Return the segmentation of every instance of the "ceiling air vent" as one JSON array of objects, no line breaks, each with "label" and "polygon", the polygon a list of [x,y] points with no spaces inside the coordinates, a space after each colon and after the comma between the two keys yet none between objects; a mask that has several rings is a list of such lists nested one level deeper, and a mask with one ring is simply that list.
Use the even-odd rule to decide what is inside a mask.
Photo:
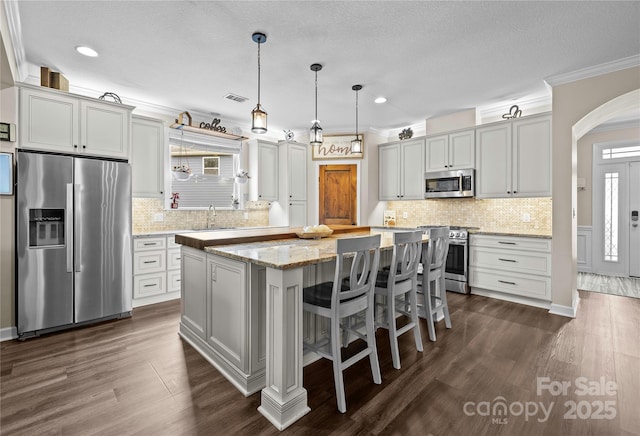
[{"label": "ceiling air vent", "polygon": [[233,101],[241,103],[246,101],[249,99],[232,93],[229,93],[225,95],[225,98]]}]

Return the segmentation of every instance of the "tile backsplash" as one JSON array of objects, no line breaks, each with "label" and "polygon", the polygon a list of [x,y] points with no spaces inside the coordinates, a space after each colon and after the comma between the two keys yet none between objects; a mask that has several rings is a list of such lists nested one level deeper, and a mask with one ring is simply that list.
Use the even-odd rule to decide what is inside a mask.
[{"label": "tile backsplash", "polygon": [[[479,199],[471,198],[404,201],[391,201],[387,203],[386,209],[396,211],[396,227],[414,227],[418,225],[450,225],[474,227],[479,227],[482,231],[548,235],[552,234],[552,199],[548,197],[540,198]],[[522,221],[528,217],[530,222]]]},{"label": "tile backsplash", "polygon": [[[164,210],[162,199],[146,198],[133,198],[133,234],[142,234],[160,231],[199,229],[207,228],[208,220],[210,225],[214,227],[244,227],[267,226],[269,222],[269,209],[268,202],[245,202],[245,210],[216,210],[215,216],[206,210]],[[163,221],[159,222],[154,221],[154,215],[163,213]],[[245,219],[245,212],[248,217]]]}]

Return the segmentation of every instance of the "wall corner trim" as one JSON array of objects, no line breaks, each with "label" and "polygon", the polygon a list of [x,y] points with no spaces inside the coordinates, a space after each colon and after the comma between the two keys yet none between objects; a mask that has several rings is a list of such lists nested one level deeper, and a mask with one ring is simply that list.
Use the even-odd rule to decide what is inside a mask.
[{"label": "wall corner trim", "polygon": [[16,339],[18,338],[17,334],[17,330],[16,326],[12,326],[10,327],[0,328],[0,342]]},{"label": "wall corner trim", "polygon": [[576,318],[577,310],[579,302],[579,298],[576,298],[572,306],[567,306],[556,304],[551,304],[549,311],[550,314],[558,315],[571,318]]}]

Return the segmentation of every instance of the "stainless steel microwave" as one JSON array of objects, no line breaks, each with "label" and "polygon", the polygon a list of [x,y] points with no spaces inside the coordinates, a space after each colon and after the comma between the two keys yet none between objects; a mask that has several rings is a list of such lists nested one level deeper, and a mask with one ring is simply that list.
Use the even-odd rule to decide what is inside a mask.
[{"label": "stainless steel microwave", "polygon": [[449,171],[431,172],[425,173],[425,198],[446,198],[473,197],[475,194],[475,182],[474,178],[475,174],[475,169],[462,169]]}]

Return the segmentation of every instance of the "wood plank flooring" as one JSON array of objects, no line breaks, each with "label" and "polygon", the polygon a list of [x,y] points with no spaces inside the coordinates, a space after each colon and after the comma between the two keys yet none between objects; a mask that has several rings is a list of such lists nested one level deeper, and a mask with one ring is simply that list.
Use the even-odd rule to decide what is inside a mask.
[{"label": "wood plank flooring", "polygon": [[[386,330],[380,329],[377,334],[383,384],[373,384],[367,358],[345,371],[347,413],[341,415],[336,408],[331,362],[323,359],[305,368],[304,376],[311,412],[281,434],[418,435],[640,435],[640,299],[582,292],[576,320],[552,315],[545,310],[481,297],[448,293],[453,327],[447,331],[441,321],[437,327],[438,342],[425,341],[425,351],[417,353],[411,333],[400,338],[402,370],[393,370]],[[178,336],[179,302],[174,301],[136,309],[132,318],[49,335],[24,342],[12,341],[0,343],[0,435],[268,435],[281,433],[257,412],[260,394],[246,398]],[[576,377],[592,383],[616,383],[615,392],[591,391],[594,395],[582,395]],[[565,393],[554,396],[548,388],[537,394],[537,377],[548,377],[547,385],[570,384]],[[353,343],[344,354],[356,353],[361,344]],[[500,413],[499,402],[507,405],[506,413]],[[427,338],[426,324],[422,324],[423,338]],[[540,408],[551,409],[547,418]]]},{"label": "wood plank flooring", "polygon": [[609,294],[614,295],[627,296],[636,298],[640,298],[640,278],[630,277],[621,277],[579,272],[577,278],[577,285],[578,289]]}]

